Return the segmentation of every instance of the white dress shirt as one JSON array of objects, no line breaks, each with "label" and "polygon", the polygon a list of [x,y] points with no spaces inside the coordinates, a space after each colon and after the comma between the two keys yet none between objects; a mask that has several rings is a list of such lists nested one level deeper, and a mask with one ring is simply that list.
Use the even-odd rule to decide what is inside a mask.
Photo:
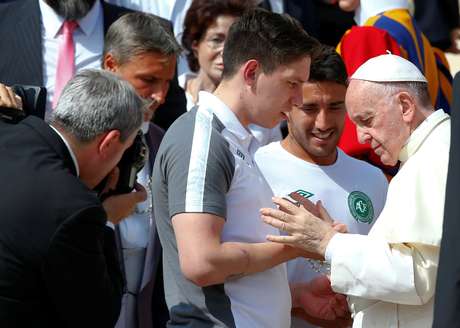
[{"label": "white dress shirt", "polygon": [[[75,71],[77,72],[82,69],[87,68],[100,68],[104,42],[103,19],[102,5],[97,0],[94,5],[86,16],[78,21],[78,26],[73,35],[75,46]],[[53,10],[44,0],[40,0],[39,4],[42,20],[43,78],[44,76],[44,84],[47,90],[47,96],[46,113],[45,118],[49,118],[51,111],[51,103],[54,95],[55,79],[58,59],[59,43],[62,36],[60,32],[64,19],[56,14]]]}]

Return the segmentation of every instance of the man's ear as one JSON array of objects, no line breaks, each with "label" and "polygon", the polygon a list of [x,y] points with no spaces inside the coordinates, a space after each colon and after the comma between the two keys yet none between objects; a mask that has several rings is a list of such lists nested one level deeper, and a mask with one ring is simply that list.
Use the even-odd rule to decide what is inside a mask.
[{"label": "man's ear", "polygon": [[404,122],[411,124],[413,120],[415,115],[416,109],[416,103],[414,98],[408,93],[403,91],[397,94],[398,99],[402,117]]},{"label": "man's ear", "polygon": [[107,158],[111,153],[112,155],[113,151],[117,149],[121,142],[120,139],[121,135],[120,131],[116,130],[112,130],[102,135],[98,145],[98,152],[102,158]]},{"label": "man's ear", "polygon": [[254,86],[256,82],[260,69],[260,64],[257,60],[253,59],[252,59],[248,61],[243,65],[243,76],[245,81],[247,85],[252,86]]},{"label": "man's ear", "polygon": [[117,72],[119,66],[117,61],[113,56],[111,53],[106,53],[103,59],[103,68],[111,72]]}]

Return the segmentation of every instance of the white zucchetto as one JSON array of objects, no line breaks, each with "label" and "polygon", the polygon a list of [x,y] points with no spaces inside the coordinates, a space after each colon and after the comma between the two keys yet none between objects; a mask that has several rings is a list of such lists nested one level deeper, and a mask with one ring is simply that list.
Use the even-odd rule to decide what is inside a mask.
[{"label": "white zucchetto", "polygon": [[426,78],[414,64],[400,56],[390,54],[386,54],[371,58],[361,65],[349,79],[372,81],[373,82],[422,82],[427,83]]}]

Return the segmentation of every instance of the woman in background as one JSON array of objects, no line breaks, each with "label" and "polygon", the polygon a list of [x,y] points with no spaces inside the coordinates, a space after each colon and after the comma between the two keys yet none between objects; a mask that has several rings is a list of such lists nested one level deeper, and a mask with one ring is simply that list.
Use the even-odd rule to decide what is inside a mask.
[{"label": "woman in background", "polygon": [[[185,73],[179,76],[179,85],[185,90],[187,99],[187,110],[193,108],[199,101],[199,92],[204,91],[213,92],[221,80],[223,69],[223,64],[222,55],[226,38],[230,27],[243,13],[256,7],[256,1],[248,0],[194,0],[187,12],[184,22],[184,28],[182,38],[182,44],[185,49],[187,61],[191,72]],[[250,129],[261,145],[281,139],[281,132],[279,126],[272,129],[268,129],[252,125],[251,124]]]}]

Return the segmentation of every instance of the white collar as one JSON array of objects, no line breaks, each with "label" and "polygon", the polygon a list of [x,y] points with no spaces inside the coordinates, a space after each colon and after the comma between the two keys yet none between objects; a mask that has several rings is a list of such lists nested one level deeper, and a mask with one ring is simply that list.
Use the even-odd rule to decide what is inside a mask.
[{"label": "white collar", "polygon": [[403,163],[407,161],[419,148],[423,142],[428,136],[435,127],[436,127],[442,122],[450,118],[451,117],[442,110],[443,109],[438,109],[429,115],[412,133],[409,137],[404,146],[401,150],[399,154],[398,159]]},{"label": "white collar", "polygon": [[360,4],[356,10],[355,9],[355,14],[354,19],[358,26],[364,25],[367,20],[371,17],[375,16],[385,11],[396,9],[409,9],[409,5],[408,0],[386,0],[382,1],[372,0],[360,0]]},{"label": "white collar", "polygon": [[248,129],[243,126],[233,111],[224,103],[217,97],[213,94],[205,91],[200,91],[199,94],[200,104],[205,104],[206,107],[211,109],[216,116],[222,123],[228,131],[232,133],[238,139],[240,144],[244,146],[248,149],[253,138],[253,136]]},{"label": "white collar", "polygon": [[[40,0],[39,5],[42,17],[42,24],[46,37],[53,38],[57,37],[63,23],[64,19],[58,15],[56,13],[44,0]],[[102,13],[102,9],[101,4],[99,0],[97,0],[87,15],[77,21],[80,29],[85,35],[90,35],[94,30],[99,20]]]},{"label": "white collar", "polygon": [[49,125],[58,135],[62,140],[66,146],[69,152],[74,164],[76,171],[77,178],[79,175],[79,167],[77,159],[72,149],[69,144],[65,138],[56,128],[51,125]]}]

